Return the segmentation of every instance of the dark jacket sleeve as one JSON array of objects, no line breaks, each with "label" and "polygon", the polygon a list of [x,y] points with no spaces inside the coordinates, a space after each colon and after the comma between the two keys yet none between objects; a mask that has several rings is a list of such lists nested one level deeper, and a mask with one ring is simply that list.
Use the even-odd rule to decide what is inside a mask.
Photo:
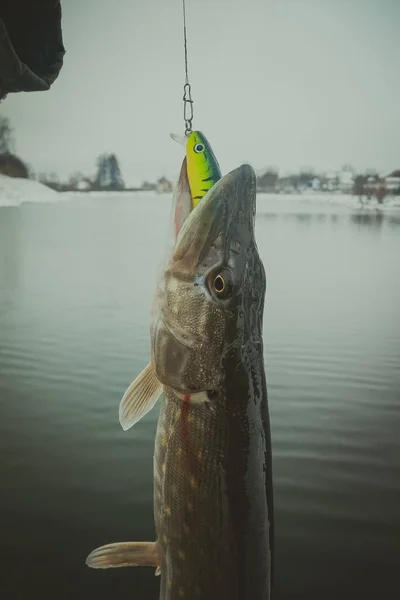
[{"label": "dark jacket sleeve", "polygon": [[59,0],[0,0],[0,98],[11,92],[48,90],[58,75],[63,64],[63,58],[65,51],[62,38],[61,17],[61,6]]}]

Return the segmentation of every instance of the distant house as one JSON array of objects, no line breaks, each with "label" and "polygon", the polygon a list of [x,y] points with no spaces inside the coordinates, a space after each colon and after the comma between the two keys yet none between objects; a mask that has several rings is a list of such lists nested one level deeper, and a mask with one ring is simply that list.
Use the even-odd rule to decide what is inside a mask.
[{"label": "distant house", "polygon": [[394,171],[384,178],[385,186],[388,192],[388,193],[395,194],[400,194],[400,170],[396,170]]},{"label": "distant house", "polygon": [[323,189],[330,192],[335,191],[338,189],[339,185],[339,178],[336,172],[330,172],[326,174],[325,173],[323,184]]},{"label": "distant house", "polygon": [[77,183],[77,190],[82,191],[87,191],[91,189],[92,185],[89,179],[83,179]]},{"label": "distant house", "polygon": [[312,189],[315,191],[320,191],[321,189],[321,181],[319,177],[314,177],[312,181]]},{"label": "distant house", "polygon": [[389,193],[399,193],[400,191],[400,177],[391,177],[389,176],[384,179],[386,188],[387,189]]},{"label": "distant house", "polygon": [[372,176],[368,176],[364,186],[364,191],[367,197],[372,197],[381,186],[381,183],[378,175],[374,175]]},{"label": "distant house", "polygon": [[157,185],[154,183],[146,181],[145,180],[142,184],[141,189],[143,191],[152,191],[157,189]]},{"label": "distant house", "polygon": [[353,172],[345,170],[343,170],[338,174],[339,181],[338,188],[344,193],[348,194],[352,191],[354,183],[354,176]]},{"label": "distant house", "polygon": [[277,184],[276,189],[279,193],[290,194],[298,192],[298,182],[296,176],[289,176],[284,177],[280,178]]}]

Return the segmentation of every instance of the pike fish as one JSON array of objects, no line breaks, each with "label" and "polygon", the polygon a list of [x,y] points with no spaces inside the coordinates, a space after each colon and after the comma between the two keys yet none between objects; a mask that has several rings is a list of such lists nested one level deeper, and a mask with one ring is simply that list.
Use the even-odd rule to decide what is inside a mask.
[{"label": "pike fish", "polygon": [[[128,429],[148,412],[162,396],[154,453],[154,513],[156,529],[156,542],[122,542],[99,547],[89,555],[86,562],[91,567],[154,566],[160,577],[160,600],[270,600],[273,566],[273,504],[270,429],[263,355],[262,327],[265,290],[265,273],[255,240],[256,180],[254,170],[248,165],[243,165],[218,180],[183,221],[160,278],[155,296],[151,329],[151,362],[129,387],[121,401],[120,421],[124,429]],[[187,169],[182,167],[177,189],[176,206],[190,199]]]}]

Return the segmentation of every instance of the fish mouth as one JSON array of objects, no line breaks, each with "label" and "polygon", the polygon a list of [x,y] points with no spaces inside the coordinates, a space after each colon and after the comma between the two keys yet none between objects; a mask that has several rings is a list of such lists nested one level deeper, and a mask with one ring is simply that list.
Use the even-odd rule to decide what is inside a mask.
[{"label": "fish mouth", "polygon": [[191,265],[193,272],[218,238],[225,256],[231,244],[237,242],[241,245],[254,236],[255,205],[256,197],[256,176],[253,168],[247,164],[243,164],[220,179],[206,194],[202,200],[191,212],[184,223],[178,235],[172,257],[173,261],[180,261],[184,258],[186,263]]}]

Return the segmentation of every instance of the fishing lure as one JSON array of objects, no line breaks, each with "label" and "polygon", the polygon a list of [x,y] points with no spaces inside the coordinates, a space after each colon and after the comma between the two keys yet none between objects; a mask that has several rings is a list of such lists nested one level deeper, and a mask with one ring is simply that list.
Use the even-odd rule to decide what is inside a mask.
[{"label": "fishing lure", "polygon": [[219,165],[212,149],[205,135],[199,131],[193,131],[188,137],[171,134],[172,139],[184,145],[186,149],[186,162],[187,176],[190,189],[192,205],[193,210],[205,195],[221,177],[221,171]]}]

